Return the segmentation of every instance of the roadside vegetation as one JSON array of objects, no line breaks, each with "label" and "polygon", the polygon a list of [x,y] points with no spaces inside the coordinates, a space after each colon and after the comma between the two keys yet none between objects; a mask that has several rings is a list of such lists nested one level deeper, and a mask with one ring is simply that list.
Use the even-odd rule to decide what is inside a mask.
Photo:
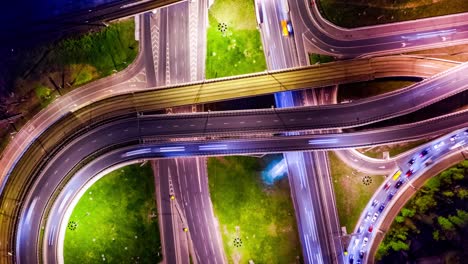
[{"label": "roadside vegetation", "polygon": [[375,258],[382,263],[396,263],[417,262],[426,258],[426,263],[464,263],[468,256],[468,161],[465,160],[459,164],[450,168],[429,180],[404,207],[395,219],[378,250]]},{"label": "roadside vegetation", "polygon": [[393,0],[374,0],[370,1],[356,0],[349,0],[345,1],[339,0],[320,0],[316,1],[319,6],[322,16],[337,25],[348,28],[352,28],[366,26],[412,20],[424,18],[459,13],[468,12],[468,5],[466,0],[401,0],[397,1]]},{"label": "roadside vegetation", "polygon": [[261,180],[261,171],[265,169],[266,164],[259,158],[240,156],[223,157],[208,158],[209,187],[215,215],[219,221],[225,251],[229,263],[247,263],[252,260],[256,263],[297,263],[302,257],[296,222],[295,213],[291,199],[289,185],[287,177],[281,179],[273,185],[266,185]]},{"label": "roadside vegetation", "polygon": [[426,143],[432,140],[432,138],[426,138],[424,139],[407,142],[391,144],[362,149],[358,149],[358,151],[367,156],[373,158],[381,159],[384,158],[383,155],[384,151],[389,153],[389,157],[394,157],[400,154],[410,150]]},{"label": "roadside vegetation", "polygon": [[0,75],[0,88],[4,88],[0,92],[0,119],[6,118],[12,115],[21,114],[21,118],[15,120],[14,125],[6,124],[0,128],[1,133],[0,152],[5,147],[9,139],[8,134],[20,129],[28,120],[58,97],[82,85],[124,69],[133,62],[138,52],[138,43],[134,38],[134,20],[125,20],[111,24],[107,27],[76,37],[63,39],[55,43],[17,52],[6,58],[2,63],[6,70]]},{"label": "roadside vegetation", "polygon": [[266,63],[263,50],[260,33],[257,27],[254,6],[254,1],[248,0],[215,0],[208,10],[209,21],[209,25],[207,29],[207,43],[206,76],[207,79],[244,74],[262,71],[266,70]]},{"label": "roadside vegetation", "polygon": [[78,263],[157,263],[162,260],[160,239],[157,218],[153,172],[150,166],[130,165],[112,172],[100,179],[87,190],[74,209],[68,224],[64,244],[64,262],[69,264]]},{"label": "roadside vegetation", "polygon": [[355,170],[347,165],[337,157],[335,153],[329,152],[329,158],[331,173],[336,201],[337,209],[341,226],[346,226],[347,232],[349,234],[353,232],[361,213],[378,187],[382,184],[385,178],[384,176],[375,176],[366,174]]},{"label": "roadside vegetation", "polygon": [[352,101],[366,98],[394,91],[411,85],[417,82],[406,80],[402,80],[386,78],[387,79],[378,79],[370,81],[344,84],[340,84],[338,90],[338,102]]},{"label": "roadside vegetation", "polygon": [[332,56],[324,55],[322,54],[310,53],[308,54],[309,58],[309,61],[310,65],[325,63],[334,61],[336,59]]}]

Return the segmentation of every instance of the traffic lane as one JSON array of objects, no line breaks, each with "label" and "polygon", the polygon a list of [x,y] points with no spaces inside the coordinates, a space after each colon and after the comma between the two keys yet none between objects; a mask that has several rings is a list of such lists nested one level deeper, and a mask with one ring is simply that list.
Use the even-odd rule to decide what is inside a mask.
[{"label": "traffic lane", "polygon": [[221,241],[218,239],[217,226],[214,222],[214,217],[208,187],[208,178],[205,158],[181,158],[175,160],[181,165],[177,166],[182,170],[179,181],[180,185],[180,195],[187,219],[187,223],[194,247],[197,253],[196,257],[200,263],[210,262],[217,263],[224,263],[224,255]]},{"label": "traffic lane", "polygon": [[327,154],[323,152],[319,153],[311,152],[303,152],[305,162],[304,164],[306,168],[313,168],[311,171],[313,176],[308,180],[309,188],[312,198],[311,202],[316,213],[316,220],[319,227],[317,231],[323,249],[327,249],[322,251],[323,259],[325,263],[333,263],[333,252],[332,245],[330,245],[329,237],[331,233],[331,224],[326,217],[325,209],[327,208],[325,203],[327,199],[322,199],[326,196],[331,194],[329,193],[324,194],[322,182],[319,180],[324,177],[328,176],[328,172],[324,173],[322,169],[327,167],[323,156]]},{"label": "traffic lane", "polygon": [[207,34],[208,12],[208,0],[200,0],[196,3],[198,3],[198,19],[197,30],[198,36],[197,40],[199,48],[203,46],[202,51],[199,49],[197,49],[197,74],[196,79],[201,80],[205,79],[205,65],[207,41]]},{"label": "traffic lane", "polygon": [[160,189],[155,191],[160,193],[160,195],[156,201],[160,210],[158,213],[158,221],[161,231],[161,237],[163,252],[163,261],[168,264],[172,263],[176,263],[176,243],[174,236],[174,228],[172,218],[173,214],[174,214],[170,199],[169,186],[169,179],[167,176],[167,160],[162,159],[152,161],[154,170],[154,175],[159,182],[158,186],[156,187]]},{"label": "traffic lane", "polygon": [[349,149],[351,150],[336,150],[335,153],[340,159],[348,165],[359,171],[366,173],[374,174],[375,175],[388,174],[394,171],[397,167],[396,161],[392,159],[387,160],[381,159],[367,159],[363,157],[362,158],[363,154],[358,154],[356,150]]},{"label": "traffic lane", "polygon": [[341,234],[341,227],[336,206],[336,201],[330,171],[327,152],[321,151],[316,151],[311,154],[316,156],[317,164],[321,165],[316,167],[319,172],[319,178],[320,182],[321,180],[322,192],[326,194],[324,195],[323,204],[325,204],[324,209],[326,211],[324,215],[327,216],[327,222],[330,229],[328,234],[332,237],[331,240],[331,248],[334,249],[333,254],[333,258],[337,258],[337,263],[343,263],[345,258],[340,258],[340,254],[343,247],[340,234]]},{"label": "traffic lane", "polygon": [[296,219],[298,226],[299,235],[302,246],[304,259],[306,263],[324,263],[324,258],[318,230],[316,223],[315,207],[313,205],[309,181],[313,178],[307,177],[304,164],[305,163],[304,156],[299,152],[293,152],[291,153],[283,153],[288,166],[288,176],[291,187],[291,193],[295,209]]},{"label": "traffic lane", "polygon": [[274,1],[257,0],[257,4],[261,6],[263,11],[264,21],[260,26],[262,38],[264,39],[264,48],[266,52],[265,56],[268,64],[268,69],[280,69],[284,68],[286,64],[284,44],[281,35],[282,29],[280,25],[280,20],[277,13],[276,9],[277,7]]},{"label": "traffic lane", "polygon": [[159,23],[160,23],[159,30],[160,28],[159,37],[159,48],[158,55],[159,53],[158,60],[158,72],[156,72],[157,80],[157,86],[167,86],[166,74],[167,56],[166,57],[167,51],[167,43],[169,27],[168,22],[168,9],[166,8],[159,9],[160,15]]},{"label": "traffic lane", "polygon": [[144,56],[145,62],[145,67],[147,87],[155,87],[156,85],[155,67],[154,66],[155,62],[153,60],[152,42],[151,33],[151,27],[150,22],[151,16],[150,12],[143,15],[144,22],[143,25],[144,27],[143,32],[148,35],[142,40],[145,41],[145,48],[142,52],[146,55]]},{"label": "traffic lane", "polygon": [[[186,218],[184,214],[180,209],[178,202],[178,198],[177,190],[179,189],[180,169],[177,163],[177,159],[165,159],[160,161],[163,163],[165,173],[164,176],[168,178],[169,183],[168,188],[168,199],[173,210],[172,221],[174,225],[174,229],[173,229],[175,241],[177,242],[177,253],[177,263],[189,263],[190,257],[189,248],[186,233],[185,235],[184,229],[186,226]],[[174,200],[170,200],[170,198],[173,194]]]},{"label": "traffic lane", "polygon": [[170,83],[181,83],[190,81],[190,67],[188,50],[189,52],[188,29],[189,26],[188,21],[188,0],[180,3],[166,7],[168,14],[168,30],[167,32],[168,36],[167,51],[170,53],[167,55],[169,59],[168,61],[169,69]]}]

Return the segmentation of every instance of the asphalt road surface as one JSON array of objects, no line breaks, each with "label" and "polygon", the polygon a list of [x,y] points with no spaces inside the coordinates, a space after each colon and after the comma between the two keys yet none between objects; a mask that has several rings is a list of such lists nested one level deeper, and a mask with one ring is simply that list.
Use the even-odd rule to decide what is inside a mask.
[{"label": "asphalt road surface", "polygon": [[[138,145],[117,150],[105,155],[93,161],[78,172],[76,177],[72,178],[60,195],[51,211],[50,220],[46,229],[51,231],[45,235],[48,245],[44,247],[51,262],[54,256],[58,239],[58,230],[49,227],[59,227],[66,206],[73,197],[74,192],[78,190],[87,182],[89,178],[106,168],[130,160],[139,160],[152,157],[169,157],[193,155],[212,155],[217,153],[221,155],[241,153],[260,153],[272,151],[283,151],[288,149],[297,150],[300,145],[306,151],[311,139],[321,135],[308,135],[289,140],[266,140],[222,141],[207,143],[189,143],[184,144],[185,151],[179,151],[180,143],[148,145]],[[26,209],[20,219],[20,227],[18,231],[18,243],[17,251],[22,262],[29,263],[35,259],[37,251],[34,237],[39,235],[40,223],[40,216],[43,212],[46,201],[62,178],[71,168],[85,156],[106,145],[108,140],[124,141],[116,138],[107,136],[107,140],[100,139],[98,135],[92,134],[89,138],[98,138],[95,142],[82,139],[66,149],[61,157],[53,162],[37,183],[42,188],[34,188],[25,205]],[[369,132],[364,135],[343,135],[343,140],[340,140],[341,144],[351,145],[359,139],[364,142],[379,135],[387,140],[395,139],[395,135],[384,129],[373,133]],[[412,126],[407,129],[400,129],[396,132],[399,136],[412,137],[425,134],[422,130],[428,128],[427,124],[419,127]],[[229,153],[215,148],[223,145],[229,146]],[[127,126],[121,126],[124,131]],[[117,131],[114,126],[112,131]],[[131,133],[136,131],[126,131]],[[441,124],[438,122],[433,125]]]}]

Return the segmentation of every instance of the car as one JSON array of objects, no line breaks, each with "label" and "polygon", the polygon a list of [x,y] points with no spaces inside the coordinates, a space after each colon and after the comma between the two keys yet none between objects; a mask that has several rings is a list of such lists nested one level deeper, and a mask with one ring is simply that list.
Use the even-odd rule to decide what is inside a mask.
[{"label": "car", "polygon": [[362,249],[366,247],[368,241],[368,237],[365,237],[363,240],[362,246],[361,247]]},{"label": "car", "polygon": [[384,185],[383,189],[386,191],[388,191],[391,185],[391,184],[392,183],[388,182]]},{"label": "car", "polygon": [[432,158],[429,158],[429,159],[425,161],[425,165],[427,166],[432,164],[433,162]]},{"label": "car", "polygon": [[370,225],[368,229],[368,231],[370,234],[373,230],[373,225]]},{"label": "car", "polygon": [[358,234],[361,233],[364,227],[362,224],[358,229],[357,232]]},{"label": "car", "polygon": [[364,256],[364,252],[365,254],[364,250],[360,250],[359,255],[359,256],[361,260]]},{"label": "car", "polygon": [[395,193],[396,192],[391,192],[388,196],[387,198],[389,201],[394,197]]},{"label": "car", "polygon": [[365,221],[367,222],[371,217],[371,213],[369,212],[368,212],[364,220]]},{"label": "car", "polygon": [[[355,239],[353,248],[354,248],[359,244],[360,240],[361,239]],[[352,255],[350,255],[350,258],[352,258]]]},{"label": "car", "polygon": [[413,173],[414,171],[411,167],[406,173],[406,176],[409,178]]},{"label": "car", "polygon": [[377,219],[379,215],[379,214],[377,211],[373,216],[371,220],[371,222],[375,222]]},{"label": "car", "polygon": [[450,141],[453,142],[460,137],[459,136],[458,134],[454,134],[456,135],[452,135],[450,138]]},{"label": "car", "polygon": [[357,259],[356,264],[361,264],[361,262],[362,264],[361,259]]},{"label": "car", "polygon": [[374,206],[378,205],[378,203],[377,199],[374,199],[371,205],[372,207],[376,207]]},{"label": "car", "polygon": [[414,157],[408,161],[408,164],[411,165],[415,163],[415,158]]},{"label": "car", "polygon": [[351,255],[349,257],[349,263],[352,264],[354,261],[354,257],[355,256]]},{"label": "car", "polygon": [[400,188],[403,183],[403,180],[400,180],[395,184],[395,188],[398,189]]},{"label": "car", "polygon": [[385,206],[383,203],[379,208],[378,211],[380,213],[384,210]]},{"label": "car", "polygon": [[442,141],[438,142],[437,144],[435,144],[433,148],[436,150],[440,149],[443,145],[445,145],[444,141]]},{"label": "car", "polygon": [[285,20],[281,20],[282,34],[282,35],[286,37],[289,36],[289,32],[287,26],[287,21]]},{"label": "car", "polygon": [[425,156],[429,153],[429,148],[424,149],[422,152],[421,152],[419,156],[420,156],[420,158],[424,157]]}]

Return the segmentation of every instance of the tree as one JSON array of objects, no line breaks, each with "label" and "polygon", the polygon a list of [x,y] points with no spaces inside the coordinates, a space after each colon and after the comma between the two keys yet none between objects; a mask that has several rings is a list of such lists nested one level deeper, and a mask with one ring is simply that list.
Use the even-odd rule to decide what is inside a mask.
[{"label": "tree", "polygon": [[456,192],[456,194],[458,198],[463,200],[468,197],[468,189],[464,188],[459,188]]},{"label": "tree", "polygon": [[424,195],[417,196],[414,201],[413,205],[415,206],[413,207],[418,214],[423,214],[427,212],[428,210],[437,206],[437,203],[432,194],[422,194]]},{"label": "tree", "polygon": [[448,219],[442,216],[439,216],[437,219],[438,222],[443,231],[454,231],[455,229],[455,228],[452,222]]},{"label": "tree", "polygon": [[403,223],[405,221],[405,217],[400,215],[398,215],[395,219],[396,222],[399,223]]},{"label": "tree", "polygon": [[440,237],[439,236],[439,230],[435,230],[434,232],[433,230],[432,236],[433,234],[433,239],[437,241],[439,241]]},{"label": "tree", "polygon": [[461,228],[466,224],[464,220],[456,215],[449,215],[448,218],[450,221],[451,222],[458,227]]},{"label": "tree", "polygon": [[391,248],[393,250],[397,252],[402,250],[407,251],[409,248],[409,244],[403,241],[399,240],[397,241],[391,241],[389,245]]},{"label": "tree", "polygon": [[463,210],[457,210],[457,216],[462,219],[465,223],[468,223],[468,212],[467,212]]},{"label": "tree", "polygon": [[448,197],[453,197],[454,195],[453,191],[444,191],[443,190],[442,195]]},{"label": "tree", "polygon": [[415,211],[414,209],[404,208],[403,208],[401,212],[401,214],[402,216],[410,218],[414,216],[415,215]]}]

